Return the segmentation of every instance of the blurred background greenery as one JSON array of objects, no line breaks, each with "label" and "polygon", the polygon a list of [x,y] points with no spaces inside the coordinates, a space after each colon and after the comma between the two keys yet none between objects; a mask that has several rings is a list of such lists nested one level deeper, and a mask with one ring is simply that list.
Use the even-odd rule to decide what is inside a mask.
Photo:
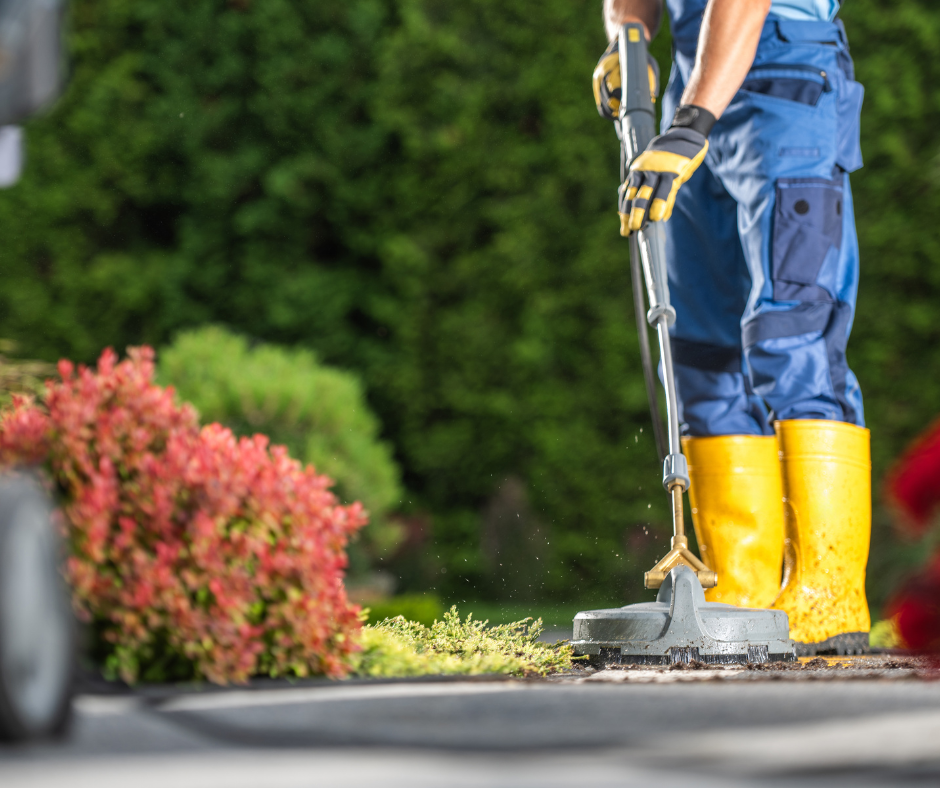
[{"label": "blurred background greenery", "polygon": [[[643,598],[641,574],[668,543],[668,513],[650,433],[629,290],[626,245],[618,235],[615,206],[619,155],[613,129],[595,115],[589,77],[604,44],[599,0],[196,0],[177,6],[155,0],[73,0],[71,86],[53,113],[28,125],[28,163],[22,184],[0,193],[0,335],[16,341],[21,358],[94,360],[102,347],[148,343],[165,350],[160,372],[203,410],[243,431],[264,430],[339,479],[341,495],[366,498],[379,524],[364,558],[413,599],[486,600],[507,604],[622,603]],[[930,0],[850,0],[842,12],[866,97],[861,130],[866,167],[853,177],[863,273],[849,360],[862,384],[872,438],[877,509],[868,587],[875,607],[926,550],[895,538],[876,484],[895,455],[940,409],[940,232],[940,9]],[[665,30],[652,49],[668,74],[670,42]],[[232,333],[183,333],[206,324],[225,325]],[[329,422],[319,445],[310,435]]]}]

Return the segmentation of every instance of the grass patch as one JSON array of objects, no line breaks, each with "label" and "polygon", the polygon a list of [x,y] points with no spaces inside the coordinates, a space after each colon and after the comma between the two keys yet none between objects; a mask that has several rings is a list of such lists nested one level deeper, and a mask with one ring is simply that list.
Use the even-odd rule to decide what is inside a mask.
[{"label": "grass patch", "polygon": [[355,658],[354,674],[359,676],[384,677],[431,675],[468,675],[491,674],[516,675],[544,675],[570,669],[572,665],[571,647],[566,643],[552,645],[538,641],[543,627],[541,619],[526,618],[509,623],[490,626],[486,620],[475,619],[471,613],[463,620],[454,606],[429,627],[399,616],[362,628],[362,650]]}]

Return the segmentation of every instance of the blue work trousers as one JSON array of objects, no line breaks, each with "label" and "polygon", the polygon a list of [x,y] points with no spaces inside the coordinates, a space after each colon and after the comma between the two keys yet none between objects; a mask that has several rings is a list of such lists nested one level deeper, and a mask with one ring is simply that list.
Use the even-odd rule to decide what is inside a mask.
[{"label": "blue work trousers", "polygon": [[[740,434],[772,434],[772,419],[830,419],[864,426],[861,391],[846,361],[846,346],[853,320],[860,264],[848,174],[860,167],[859,120],[863,91],[854,76],[843,27],[839,22],[799,22],[770,18],[765,26],[753,66],[744,83],[712,131],[705,162],[679,191],[671,220],[665,222],[670,293],[677,315],[672,335],[681,418],[686,434],[697,436]],[[694,63],[697,29],[675,39],[675,59],[663,102],[664,127],[669,124]]]}]

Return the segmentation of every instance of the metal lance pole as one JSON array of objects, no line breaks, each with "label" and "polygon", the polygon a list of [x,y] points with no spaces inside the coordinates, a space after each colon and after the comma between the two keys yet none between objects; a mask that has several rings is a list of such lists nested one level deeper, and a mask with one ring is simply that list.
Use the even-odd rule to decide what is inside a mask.
[{"label": "metal lance pole", "polygon": [[[655,589],[661,586],[670,570],[682,564],[691,568],[704,588],[717,586],[717,575],[706,567],[688,548],[683,511],[683,494],[690,486],[687,463],[681,448],[677,398],[669,332],[669,328],[676,320],[675,309],[670,305],[663,229],[660,223],[654,222],[631,236],[631,255],[634,266],[638,261],[642,268],[649,306],[647,321],[656,331],[658,336],[664,388],[666,397],[667,453],[664,460],[663,485],[671,497],[674,533],[669,553],[644,575],[646,588]],[[650,88],[646,41],[642,26],[638,24],[626,24],[620,29],[619,46],[622,92],[619,123],[619,134],[623,148],[624,170],[645,149],[655,134],[655,116]],[[647,386],[655,425],[659,420],[658,410],[655,406],[655,393]],[[647,381],[652,377],[652,369],[645,369]],[[646,342],[645,331],[640,338],[641,343]]]}]

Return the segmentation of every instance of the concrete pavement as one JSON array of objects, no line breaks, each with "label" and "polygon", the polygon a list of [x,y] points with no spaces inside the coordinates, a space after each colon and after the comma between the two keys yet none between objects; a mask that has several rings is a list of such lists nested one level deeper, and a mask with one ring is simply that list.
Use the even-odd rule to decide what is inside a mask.
[{"label": "concrete pavement", "polygon": [[0,784],[5,788],[44,786],[146,787],[223,786],[524,786],[741,785],[847,785],[940,784],[940,684],[907,667],[881,668],[877,670],[761,672],[738,669],[687,671],[650,670],[619,671],[544,681],[471,681],[334,684],[292,688],[79,697],[71,736],[62,743],[0,748]]}]

